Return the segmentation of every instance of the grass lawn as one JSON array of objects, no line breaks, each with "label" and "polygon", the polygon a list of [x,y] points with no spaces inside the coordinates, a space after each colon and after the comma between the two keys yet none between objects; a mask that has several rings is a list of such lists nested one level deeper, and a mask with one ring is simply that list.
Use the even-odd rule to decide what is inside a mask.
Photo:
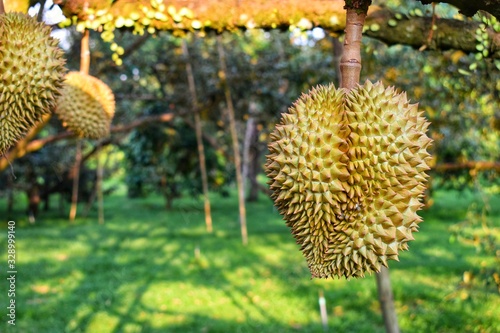
[{"label": "grass lawn", "polygon": [[[247,205],[249,245],[245,247],[241,245],[236,195],[225,199],[213,194],[212,203],[214,234],[205,233],[202,202],[186,198],[176,202],[172,211],[165,211],[162,197],[131,200],[119,195],[106,198],[105,206],[106,224],[98,225],[95,211],[87,218],[78,218],[73,225],[55,211],[42,214],[35,224],[29,224],[24,214],[24,203],[16,203],[16,239],[17,261],[16,302],[16,327],[7,325],[7,286],[6,279],[7,225],[5,217],[5,201],[0,201],[0,243],[1,257],[0,311],[1,315],[0,332],[34,332],[38,333],[83,332],[95,333],[120,332],[323,332],[318,305],[318,293],[324,291],[329,319],[329,332],[384,332],[374,276],[356,280],[311,280],[305,261],[283,221],[268,198]],[[437,192],[433,208],[423,212],[424,222],[407,252],[400,255],[400,262],[390,262],[391,278],[402,332],[500,332],[500,296],[493,286],[460,288],[464,271],[480,272],[483,266],[492,264],[491,259],[480,255],[474,247],[456,241],[450,242],[450,226],[464,219],[469,205],[475,199],[472,195],[453,192]],[[490,199],[491,216],[496,226],[500,226],[500,200],[498,196]]]}]

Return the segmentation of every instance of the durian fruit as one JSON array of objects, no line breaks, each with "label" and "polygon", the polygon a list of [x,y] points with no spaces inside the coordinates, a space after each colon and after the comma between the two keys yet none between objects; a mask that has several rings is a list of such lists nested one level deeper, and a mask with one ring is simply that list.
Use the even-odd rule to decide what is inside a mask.
[{"label": "durian fruit", "polygon": [[82,138],[99,139],[109,135],[110,124],[114,115],[115,107],[115,101],[113,92],[106,84],[97,78],[80,72],[69,72],[66,76],[63,86],[61,95],[57,101],[56,113],[64,126]]},{"label": "durian fruit", "polygon": [[43,115],[50,113],[62,84],[65,71],[63,53],[59,48],[57,40],[51,37],[49,27],[24,14],[12,12],[0,15],[0,155],[4,154],[10,146],[26,134],[28,130],[41,120]]},{"label": "durian fruit", "polygon": [[368,82],[349,91],[330,86],[319,86],[302,95],[282,118],[271,135],[266,165],[266,170],[274,202],[285,220],[306,258],[312,277],[363,277],[366,272],[378,272],[382,265],[387,266],[387,260],[398,260],[398,251],[407,249],[407,242],[413,239],[412,232],[416,232],[421,219],[415,212],[423,206],[419,199],[423,196],[430,157],[426,150],[432,141],[425,134],[428,124],[416,104],[409,104],[406,95],[397,93],[393,88],[386,88],[381,84]]}]

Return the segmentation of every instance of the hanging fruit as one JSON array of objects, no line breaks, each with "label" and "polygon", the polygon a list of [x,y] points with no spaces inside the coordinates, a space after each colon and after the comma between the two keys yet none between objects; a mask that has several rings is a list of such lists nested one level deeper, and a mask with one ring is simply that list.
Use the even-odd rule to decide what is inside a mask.
[{"label": "hanging fruit", "polygon": [[432,141],[426,134],[428,124],[416,104],[410,104],[405,93],[397,93],[393,87],[385,88],[381,82],[373,84],[367,80],[362,86],[358,84],[361,68],[360,51],[363,25],[370,1],[346,1],[347,14],[344,50],[341,62],[341,89],[333,85],[319,86],[302,95],[283,117],[270,137],[269,151],[265,168],[275,204],[284,218],[305,257],[313,277],[363,277],[365,273],[379,272],[388,260],[398,260],[399,251],[406,250],[421,219],[416,213],[422,206],[421,199],[424,193],[430,159],[427,149]]},{"label": "hanging fruit", "polygon": [[103,82],[97,78],[80,72],[70,72],[66,76],[60,96],[57,101],[56,113],[64,126],[82,138],[99,139],[109,135],[110,126],[115,110],[115,100],[112,90]]},{"label": "hanging fruit", "polygon": [[0,14],[0,74],[0,155],[4,154],[10,146],[25,135],[29,129],[42,120],[43,115],[50,113],[57,97],[62,83],[65,71],[63,53],[58,46],[58,41],[50,36],[50,28],[27,15],[19,13]]}]

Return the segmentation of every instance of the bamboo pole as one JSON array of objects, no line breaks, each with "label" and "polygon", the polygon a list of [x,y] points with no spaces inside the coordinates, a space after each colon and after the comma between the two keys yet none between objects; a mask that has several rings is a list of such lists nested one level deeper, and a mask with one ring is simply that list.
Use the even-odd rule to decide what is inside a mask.
[{"label": "bamboo pole", "polygon": [[[346,0],[346,25],[344,41],[344,49],[340,64],[341,76],[341,87],[349,90],[357,86],[359,83],[361,68],[361,53],[362,31],[368,8],[371,4],[371,0]],[[386,267],[382,266],[380,272],[376,274],[377,285],[379,298],[386,330],[387,333],[399,333],[399,328],[394,303],[394,299],[391,286],[389,271]]]},{"label": "bamboo pole", "polygon": [[[76,149],[75,156],[75,162],[72,170],[73,176],[72,199],[69,217],[69,221],[74,221],[76,217],[78,202],[79,179],[82,155],[82,144],[80,139],[77,139]],[[89,30],[85,28],[82,38],[81,43],[80,66],[80,72],[84,74],[89,74],[90,61],[89,38]]]},{"label": "bamboo pole", "polygon": [[204,200],[205,222],[207,232],[212,233],[213,230],[212,225],[211,208],[209,196],[208,180],[206,164],[206,160],[203,142],[203,137],[201,121],[199,113],[199,106],[197,97],[195,81],[188,48],[185,38],[182,43],[183,54],[186,59],[186,70],[191,98],[195,125],[195,129],[199,159],[200,170],[202,179],[202,185]]},{"label": "bamboo pole", "polygon": [[230,129],[235,163],[237,185],[238,189],[239,213],[241,232],[243,246],[248,244],[248,238],[246,222],[246,213],[243,182],[241,171],[241,164],[240,151],[234,113],[234,108],[230,89],[227,83],[227,70],[225,54],[221,39],[221,35],[217,35],[217,44],[220,66],[219,77],[221,81],[225,94]]}]

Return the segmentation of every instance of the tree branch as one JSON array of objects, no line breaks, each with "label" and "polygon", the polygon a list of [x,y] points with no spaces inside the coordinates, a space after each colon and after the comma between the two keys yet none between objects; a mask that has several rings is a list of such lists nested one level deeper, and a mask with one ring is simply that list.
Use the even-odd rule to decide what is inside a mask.
[{"label": "tree branch", "polygon": [[448,3],[458,8],[463,15],[469,16],[473,16],[477,11],[482,10],[486,11],[493,15],[500,20],[500,0],[443,0],[439,1],[429,0],[418,0],[424,4],[429,4],[433,2]]},{"label": "tree branch", "polygon": [[[404,17],[398,21],[395,13],[387,9],[380,9],[368,16],[366,20],[366,26],[371,27],[377,26],[380,29],[369,29],[365,31],[364,35],[380,40],[390,45],[397,44],[402,44],[411,46],[417,49],[426,44],[428,49],[435,50],[445,50],[452,49],[461,50],[467,53],[477,52],[476,47],[477,44],[475,32],[479,27],[480,22],[468,21],[462,21],[451,19],[442,19],[436,18],[434,23],[436,27],[431,40],[428,39],[432,26],[432,17]],[[495,32],[491,29],[487,29],[491,42],[489,53],[492,58],[500,58],[500,34]],[[390,26],[390,22],[395,26]]]},{"label": "tree branch", "polygon": [[[22,157],[28,153],[31,153],[39,150],[47,144],[66,139],[75,137],[74,133],[70,132],[65,132],[30,141],[38,132],[36,129],[40,129],[44,126],[39,126],[29,133],[27,137],[22,140],[6,154],[4,158],[0,159],[0,171],[2,171],[8,167],[9,163],[18,158]],[[110,133],[126,132],[143,125],[154,122],[168,122],[172,120],[175,115],[171,113],[166,113],[164,114],[144,117],[123,125],[111,126]]]},{"label": "tree branch", "polygon": [[[312,0],[308,1],[298,0],[255,0],[251,1],[217,0],[169,0],[168,4],[177,9],[166,14],[164,20],[152,19],[150,25],[157,30],[174,31],[214,30],[218,32],[227,31],[243,30],[252,28],[285,30],[291,27],[309,30],[315,27],[321,27],[334,34],[342,34],[345,28],[344,0]],[[380,28],[366,31],[365,35],[381,40],[388,44],[399,44],[410,45],[416,48],[426,45],[432,21],[431,17],[407,17],[401,20],[396,20],[398,24],[394,27],[388,25],[388,19],[395,19],[395,12],[372,5],[366,21],[368,27],[375,23]],[[449,19],[436,19],[437,30],[428,48],[444,50],[451,49],[461,50],[467,53],[476,51],[475,31],[478,27],[478,22]],[[149,0],[137,0],[132,6],[129,0],[108,1],[106,7],[98,9],[107,14],[111,14],[111,23],[128,17],[131,13],[145,15],[142,8],[152,9]],[[480,9],[485,10],[497,16],[500,9],[500,0],[442,0],[455,5],[468,15]],[[78,17],[74,24],[87,19],[87,13],[78,8],[72,1],[59,0],[58,2],[68,17],[74,16]],[[490,58],[500,58],[500,34],[488,29],[491,41]],[[188,9],[189,15],[181,16],[181,8]],[[103,2],[95,2],[95,6],[104,6]],[[418,0],[429,4],[432,0]],[[120,29],[131,29],[122,27]]]},{"label": "tree branch", "polygon": [[444,172],[456,170],[470,169],[480,171],[489,170],[500,171],[500,162],[492,161],[469,161],[464,163],[445,163],[436,165],[432,169],[437,172]]}]

